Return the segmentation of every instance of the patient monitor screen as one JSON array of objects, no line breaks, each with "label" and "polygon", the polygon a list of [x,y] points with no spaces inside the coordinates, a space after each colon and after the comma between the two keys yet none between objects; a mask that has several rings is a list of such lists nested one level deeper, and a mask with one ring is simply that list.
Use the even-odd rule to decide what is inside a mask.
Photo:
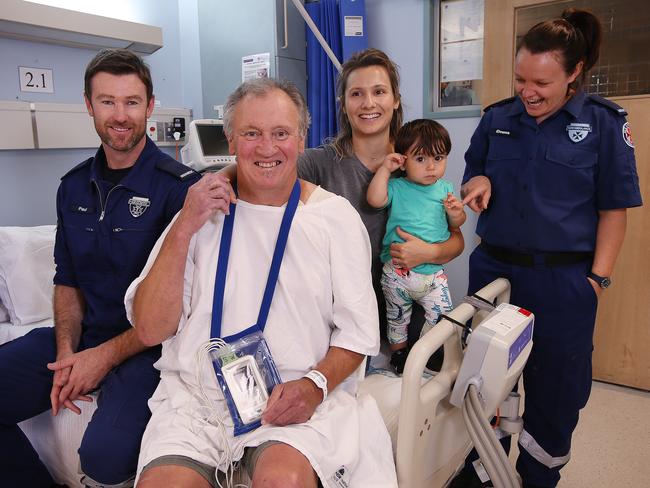
[{"label": "patient monitor screen", "polygon": [[203,154],[205,157],[229,155],[228,144],[222,125],[211,124],[209,125],[196,125],[197,131]]}]

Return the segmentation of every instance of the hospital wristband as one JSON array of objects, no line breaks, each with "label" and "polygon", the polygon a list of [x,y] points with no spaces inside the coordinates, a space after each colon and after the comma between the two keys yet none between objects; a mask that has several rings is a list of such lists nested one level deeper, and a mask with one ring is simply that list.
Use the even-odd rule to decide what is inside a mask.
[{"label": "hospital wristband", "polygon": [[324,374],[317,370],[311,370],[302,377],[304,378],[308,378],[322,391],[323,395],[323,402],[327,398],[328,392],[327,383],[327,379]]}]

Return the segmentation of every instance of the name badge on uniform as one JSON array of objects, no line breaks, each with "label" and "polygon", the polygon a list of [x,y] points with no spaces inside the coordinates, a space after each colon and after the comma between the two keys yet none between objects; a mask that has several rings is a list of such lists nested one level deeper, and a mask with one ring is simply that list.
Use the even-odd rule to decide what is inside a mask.
[{"label": "name badge on uniform", "polygon": [[90,206],[77,204],[72,204],[70,207],[70,211],[74,212],[75,213],[87,214],[91,214],[95,212],[95,208]]},{"label": "name badge on uniform", "polygon": [[136,218],[144,214],[144,213],[150,205],[150,200],[145,197],[133,197],[128,200],[129,210],[132,216]]},{"label": "name badge on uniform", "polygon": [[570,123],[566,128],[570,139],[575,143],[579,142],[585,139],[592,129],[590,124],[586,123]]}]

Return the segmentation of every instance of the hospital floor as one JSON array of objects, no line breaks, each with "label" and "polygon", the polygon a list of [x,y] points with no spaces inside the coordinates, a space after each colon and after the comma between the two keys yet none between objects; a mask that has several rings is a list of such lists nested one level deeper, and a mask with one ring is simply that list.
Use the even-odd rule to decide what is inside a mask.
[{"label": "hospital floor", "polygon": [[[563,469],[559,488],[641,488],[650,486],[650,392],[641,391],[594,381],[590,398],[587,405],[581,412],[579,424],[573,438],[571,462]],[[510,454],[512,459],[516,458],[516,450]]]}]

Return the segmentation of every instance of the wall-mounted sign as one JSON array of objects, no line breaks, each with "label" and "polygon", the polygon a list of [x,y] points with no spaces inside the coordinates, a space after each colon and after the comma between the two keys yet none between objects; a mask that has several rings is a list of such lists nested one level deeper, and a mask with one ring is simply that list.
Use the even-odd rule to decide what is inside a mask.
[{"label": "wall-mounted sign", "polygon": [[53,69],[48,69],[18,66],[19,74],[20,91],[29,92],[54,93],[53,74]]},{"label": "wall-mounted sign", "polygon": [[258,78],[268,78],[270,75],[270,53],[261,53],[242,57],[242,82]]}]

